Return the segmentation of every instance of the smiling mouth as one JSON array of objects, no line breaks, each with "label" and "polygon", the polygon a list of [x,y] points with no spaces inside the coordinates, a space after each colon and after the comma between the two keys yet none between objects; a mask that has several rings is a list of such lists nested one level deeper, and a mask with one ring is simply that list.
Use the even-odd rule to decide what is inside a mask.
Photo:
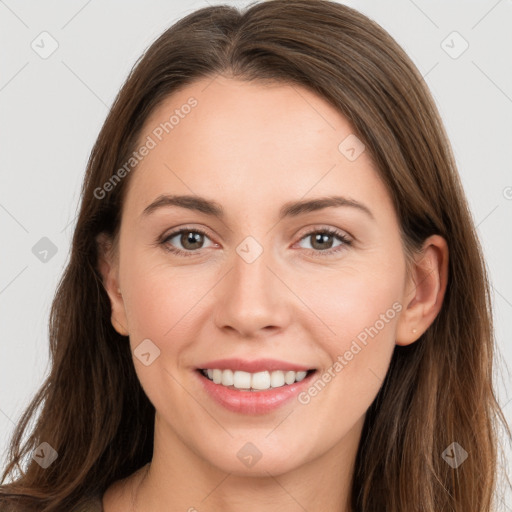
[{"label": "smiling mouth", "polygon": [[286,370],[264,371],[252,373],[243,371],[226,369],[197,369],[199,373],[214,383],[230,389],[241,391],[251,391],[255,392],[268,390],[285,387],[300,382],[317,370],[313,369],[304,371],[284,371]]}]

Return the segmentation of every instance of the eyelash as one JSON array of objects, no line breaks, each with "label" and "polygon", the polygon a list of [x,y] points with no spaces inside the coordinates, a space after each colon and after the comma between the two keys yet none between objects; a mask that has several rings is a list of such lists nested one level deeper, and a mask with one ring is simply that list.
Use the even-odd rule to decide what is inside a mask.
[{"label": "eyelash", "polygon": [[[333,235],[339,239],[343,244],[331,249],[321,251],[312,249],[306,249],[310,255],[319,255],[323,257],[327,257],[337,253],[347,247],[352,245],[352,241],[345,236],[342,232],[332,228],[324,228],[322,229],[314,229],[304,234],[299,241],[300,241],[309,236],[319,233]],[[168,241],[178,235],[184,233],[199,233],[209,238],[208,234],[203,230],[199,228],[182,228],[171,233],[159,242],[168,251],[174,254],[187,257],[197,254],[200,250],[193,250],[185,251],[169,246]]]}]

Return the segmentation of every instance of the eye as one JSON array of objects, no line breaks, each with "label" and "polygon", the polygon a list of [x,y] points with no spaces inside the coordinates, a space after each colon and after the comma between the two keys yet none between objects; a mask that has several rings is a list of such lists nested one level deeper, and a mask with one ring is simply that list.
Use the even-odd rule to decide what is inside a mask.
[{"label": "eye", "polygon": [[[170,252],[182,256],[191,256],[199,252],[204,248],[204,238],[210,239],[206,232],[198,228],[187,228],[185,227],[171,233],[159,242],[162,245]],[[308,252],[313,255],[328,256],[343,250],[353,242],[342,232],[332,228],[317,229],[307,232],[300,240],[301,241],[310,238],[312,241],[311,245],[312,249],[308,249]],[[341,243],[333,248],[332,243],[336,237]],[[181,244],[183,249],[177,248],[175,244]],[[215,243],[211,246],[218,246]]]},{"label": "eye", "polygon": [[[315,255],[328,256],[345,249],[345,246],[350,246],[352,242],[343,232],[330,228],[326,228],[322,229],[318,229],[310,231],[303,236],[300,241],[308,239],[312,240],[311,246],[312,248],[309,252]],[[333,241],[334,237],[341,241],[339,245],[332,248]]]},{"label": "eye", "polygon": [[[205,237],[209,239],[208,235],[203,230],[196,228],[181,228],[180,230],[172,232],[161,241],[161,244],[164,245],[167,250],[173,253],[185,256],[190,256],[202,249],[203,247]],[[181,244],[184,250],[175,247],[176,243]],[[176,242],[170,242],[176,238]]]}]

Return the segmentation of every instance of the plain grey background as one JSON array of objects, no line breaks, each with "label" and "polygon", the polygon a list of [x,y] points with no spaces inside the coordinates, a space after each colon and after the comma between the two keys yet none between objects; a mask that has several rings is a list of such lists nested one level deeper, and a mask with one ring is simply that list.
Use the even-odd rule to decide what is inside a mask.
[{"label": "plain grey background", "polygon": [[[54,1],[40,2],[0,0],[0,127],[1,155],[0,219],[1,233],[0,304],[1,339],[0,376],[0,460],[3,467],[8,439],[20,415],[48,373],[48,313],[55,289],[67,261],[79,194],[87,159],[111,104],[133,64],[150,43],[175,21],[200,7],[221,3],[242,7],[248,1],[164,0],[117,2],[112,0]],[[436,101],[447,130],[485,254],[493,288],[497,347],[496,390],[510,424],[512,417],[512,389],[509,368],[512,362],[512,275],[510,271],[512,195],[512,0],[458,1],[397,0],[390,3],[374,0],[342,2],[363,12],[384,27],[407,52],[424,77]],[[512,498],[502,495],[502,510],[512,510]]]}]

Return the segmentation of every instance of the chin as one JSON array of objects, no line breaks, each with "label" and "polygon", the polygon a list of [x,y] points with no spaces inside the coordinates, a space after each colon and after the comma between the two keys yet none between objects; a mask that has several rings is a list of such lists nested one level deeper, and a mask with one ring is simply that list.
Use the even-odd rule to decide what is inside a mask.
[{"label": "chin", "polygon": [[[302,465],[306,463],[304,447],[292,446],[287,447],[281,444],[279,449],[269,446],[267,441],[267,447],[262,447],[263,439],[261,445],[258,441],[257,436],[252,436],[253,441],[237,442],[232,443],[219,453],[209,453],[204,458],[221,471],[239,476],[269,477],[269,475],[276,476],[293,471]],[[292,458],[291,454],[295,454]]]}]

